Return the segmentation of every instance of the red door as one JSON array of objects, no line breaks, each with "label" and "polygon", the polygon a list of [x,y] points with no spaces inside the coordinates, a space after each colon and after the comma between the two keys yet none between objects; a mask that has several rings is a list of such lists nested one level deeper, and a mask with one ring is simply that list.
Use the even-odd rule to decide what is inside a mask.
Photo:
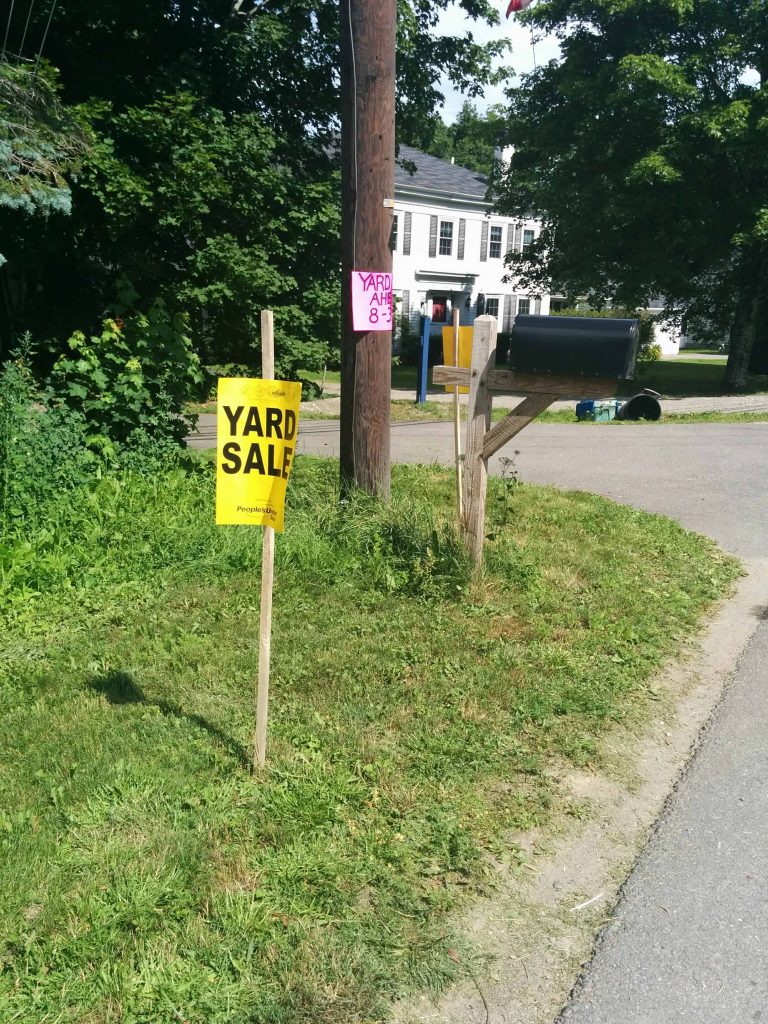
[{"label": "red door", "polygon": [[438,297],[433,297],[432,302],[432,321],[436,323],[445,323],[446,317],[447,297],[443,296]]}]

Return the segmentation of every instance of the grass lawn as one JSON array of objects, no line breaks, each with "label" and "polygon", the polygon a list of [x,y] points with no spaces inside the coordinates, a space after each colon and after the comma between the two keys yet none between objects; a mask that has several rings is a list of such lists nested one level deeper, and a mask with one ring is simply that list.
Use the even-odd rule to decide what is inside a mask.
[{"label": "grass lawn", "polygon": [[[402,400],[391,401],[391,423],[445,420],[453,420],[453,402],[427,401],[421,404]],[[659,423],[735,423],[768,422],[768,411],[724,412],[665,413]],[[630,421],[613,420],[607,423],[597,423],[587,420],[579,421],[575,418],[575,400],[571,410],[546,410],[535,419],[537,423],[577,424],[585,426],[618,426],[627,425]],[[338,420],[338,415],[334,413],[305,412],[301,416],[302,420]],[[502,407],[495,407],[492,411],[492,420],[496,422],[504,418],[510,410]],[[462,420],[466,419],[466,398],[462,405]]]},{"label": "grass lawn", "polygon": [[290,486],[286,534],[278,538],[269,763],[266,773],[252,778],[247,766],[253,726],[261,530],[214,526],[211,465],[99,481],[47,510],[44,518],[0,542],[0,605],[4,639],[0,668],[0,964],[0,1021],[169,1024],[359,1024],[383,1019],[389,1001],[409,991],[444,987],[472,959],[452,913],[495,883],[488,855],[514,865],[524,860],[510,833],[547,823],[554,813],[587,813],[562,801],[555,779],[563,764],[600,764],[601,736],[615,722],[641,719],[654,699],[647,682],[739,572],[737,565],[706,541],[665,520],[586,495],[491,481],[487,574],[473,585],[451,522],[453,474],[431,467],[394,467],[392,504],[382,507],[362,498],[339,509],[334,462],[299,457]]},{"label": "grass lawn", "polygon": [[[633,394],[641,388],[648,387],[668,397],[701,396],[725,394],[722,387],[722,380],[727,357],[709,358],[698,358],[696,353],[690,355],[686,354],[676,357],[638,365],[634,380],[626,384],[624,394]],[[414,367],[395,365],[392,370],[392,388],[413,389],[415,395],[416,381],[416,371]],[[747,389],[748,394],[768,391],[768,377],[750,377]],[[329,372],[326,377],[327,381],[338,385],[340,379],[339,372]],[[322,375],[307,373],[307,378],[319,380]]]},{"label": "grass lawn", "polygon": [[[722,385],[725,364],[725,360],[686,358],[678,357],[674,359],[660,360],[652,363],[638,364],[634,380],[625,384],[624,394],[632,394],[644,386],[659,392],[666,397],[703,396],[727,394]],[[768,378],[757,376],[749,378],[746,393],[760,393],[768,390]]]}]

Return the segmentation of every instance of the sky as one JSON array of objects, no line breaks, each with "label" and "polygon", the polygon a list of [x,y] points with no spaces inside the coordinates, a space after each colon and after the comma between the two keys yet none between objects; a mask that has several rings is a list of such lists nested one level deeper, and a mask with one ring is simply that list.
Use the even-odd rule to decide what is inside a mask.
[{"label": "sky", "polygon": [[[483,42],[509,38],[512,42],[512,49],[500,63],[512,66],[516,74],[524,73],[534,68],[534,51],[530,29],[522,25],[513,14],[507,21],[504,16],[508,0],[497,0],[501,23],[496,26],[489,26],[482,22],[472,22],[459,7],[452,6],[442,14],[439,26],[443,34],[457,35],[471,30],[476,41]],[[453,122],[464,101],[464,97],[453,89],[444,78],[441,86],[446,98],[443,110],[443,118],[448,124]],[[535,46],[535,59],[538,64],[546,63],[560,53],[557,41],[553,36],[542,38]],[[503,86],[487,89],[484,97],[470,100],[481,113],[492,104],[504,101]]]}]

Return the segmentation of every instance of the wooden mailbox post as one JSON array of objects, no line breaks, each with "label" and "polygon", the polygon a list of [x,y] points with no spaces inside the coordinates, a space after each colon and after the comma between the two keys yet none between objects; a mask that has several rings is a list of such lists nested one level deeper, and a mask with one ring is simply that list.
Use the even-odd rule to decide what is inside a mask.
[{"label": "wooden mailbox post", "polygon": [[[541,372],[525,372],[495,368],[497,320],[490,316],[480,316],[475,320],[471,367],[435,366],[432,380],[436,384],[468,386],[469,390],[463,488],[464,515],[462,525],[467,550],[477,566],[481,562],[483,549],[488,460],[504,445],[556,400],[563,398],[607,398],[614,395],[619,380],[631,377],[637,352],[638,321],[580,320],[576,326],[573,321],[579,318],[535,317],[516,318],[531,327],[538,354],[533,360],[541,365]],[[491,426],[492,401],[495,393],[512,393],[524,396],[503,420]],[[573,365],[575,356],[586,373],[556,373],[558,365]],[[531,343],[526,339],[519,350],[522,365],[531,364]],[[610,338],[607,346],[594,336],[609,332],[613,324],[616,337]],[[545,321],[560,321],[556,325]]]}]

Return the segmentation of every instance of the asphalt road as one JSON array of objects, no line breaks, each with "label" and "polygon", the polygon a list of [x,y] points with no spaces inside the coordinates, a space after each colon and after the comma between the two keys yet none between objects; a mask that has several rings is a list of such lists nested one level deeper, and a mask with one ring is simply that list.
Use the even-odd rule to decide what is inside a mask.
[{"label": "asphalt road", "polygon": [[592,963],[560,1021],[565,1024],[743,1024],[768,1021],[768,725],[768,692],[765,666],[768,661],[768,622],[763,622],[742,659],[732,685],[625,888],[613,920],[602,937]]},{"label": "asphalt road", "polygon": [[[734,424],[579,425],[533,424],[506,446],[490,464],[490,472],[500,472],[499,458],[515,456],[515,465],[521,480],[595,492],[628,504],[672,516],[688,528],[710,535],[726,549],[746,559],[768,558],[768,423]],[[451,464],[453,456],[452,422],[392,424],[392,458],[394,462]],[[298,451],[310,454],[339,455],[338,425],[335,421],[305,421],[300,430]]]}]

